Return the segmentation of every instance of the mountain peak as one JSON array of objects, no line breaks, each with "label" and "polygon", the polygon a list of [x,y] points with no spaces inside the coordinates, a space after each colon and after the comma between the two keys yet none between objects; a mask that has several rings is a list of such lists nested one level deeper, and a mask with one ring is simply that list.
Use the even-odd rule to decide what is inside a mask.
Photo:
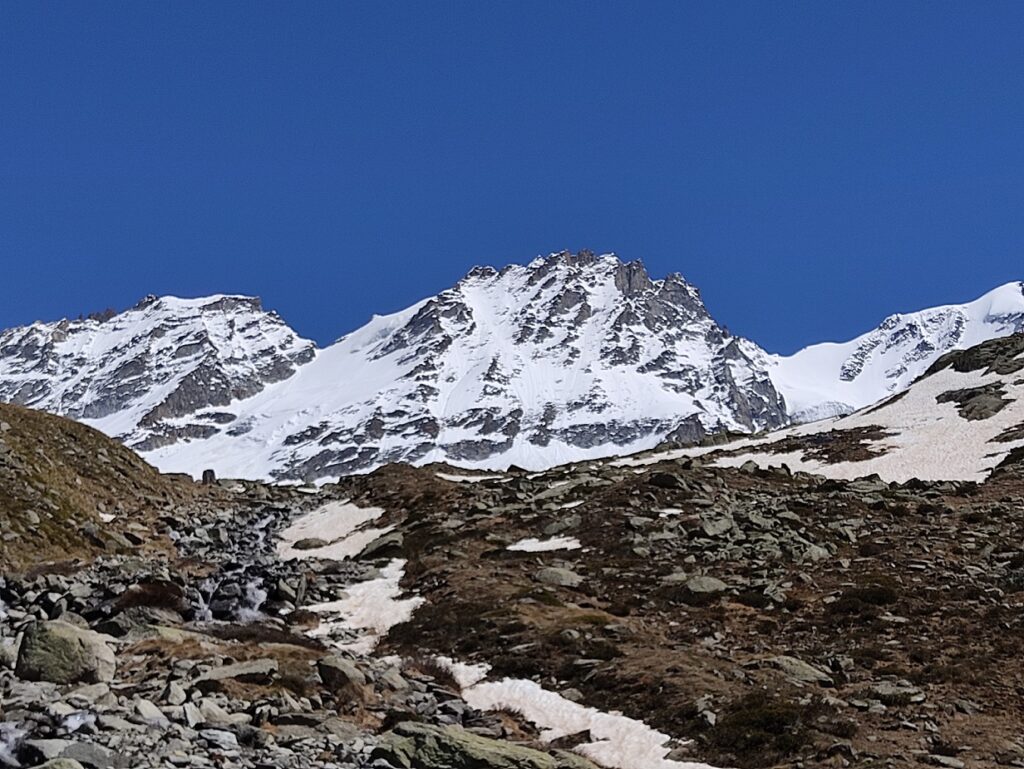
[{"label": "mountain peak", "polygon": [[[322,351],[269,388],[167,418],[159,416],[125,429],[128,442],[154,451],[150,458],[165,468],[196,472],[208,465],[222,473],[309,479],[364,470],[389,462],[449,461],[480,466],[519,465],[535,467],[656,445],[667,435],[699,437],[706,431],[764,429],[785,423],[784,405],[764,371],[707,313],[696,290],[677,275],[653,281],[641,261],[622,262],[617,255],[565,251],[499,270],[483,266],[473,268],[452,287],[399,313],[376,318]],[[250,448],[244,458],[234,448],[242,437]]]},{"label": "mountain peak", "polygon": [[131,439],[134,446],[145,449],[182,435],[209,434],[209,427],[170,428],[160,422],[189,416],[208,407],[226,405],[236,398],[249,397],[269,384],[287,378],[316,355],[313,343],[298,336],[276,314],[263,311],[259,298],[219,294],[207,297],[189,298],[147,296],[130,309],[117,313],[110,311],[78,320],[36,324],[0,332],[0,399],[87,420],[109,434]]}]

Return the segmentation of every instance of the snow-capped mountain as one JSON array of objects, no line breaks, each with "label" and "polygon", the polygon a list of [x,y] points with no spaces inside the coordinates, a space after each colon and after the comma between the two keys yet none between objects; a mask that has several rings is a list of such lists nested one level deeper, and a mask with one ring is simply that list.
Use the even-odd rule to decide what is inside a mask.
[{"label": "snow-capped mountain", "polygon": [[315,356],[313,343],[298,336],[274,313],[263,312],[258,299],[233,296],[215,296],[198,299],[157,298],[151,295],[121,314],[105,313],[77,320],[33,324],[0,332],[0,400],[54,412],[89,423],[143,451],[186,438],[200,438],[217,433],[230,417],[214,410],[258,393],[267,385],[287,378]]},{"label": "snow-capped mountain", "polygon": [[[763,369],[751,363],[746,346],[719,327],[706,311],[697,291],[677,275],[653,282],[639,262],[623,263],[614,256],[563,253],[505,269],[475,268],[452,288],[394,315],[379,317],[325,349],[289,379],[218,411],[232,414],[231,422],[209,438],[165,446],[149,455],[159,466],[193,471],[209,465],[224,474],[308,479],[343,474],[397,461],[423,463],[437,460],[484,467],[514,464],[535,467],[654,446],[670,435],[699,439],[705,430],[758,430],[781,426],[786,420],[783,404]],[[184,428],[190,418],[169,424],[170,429]]]},{"label": "snow-capped mountain", "polygon": [[784,396],[790,416],[799,423],[850,413],[906,388],[946,352],[971,347],[982,342],[1024,330],[1024,282],[1013,282],[1001,286],[972,302],[888,316],[876,329],[845,343],[826,343],[809,346],[791,356],[772,356],[765,362],[775,386]]},{"label": "snow-capped mountain", "polygon": [[223,475],[311,479],[364,470],[392,461],[444,461],[479,466],[518,464],[533,467],[651,447],[667,438],[700,439],[705,431],[770,429],[787,423],[784,404],[765,371],[750,355],[765,355],[754,344],[732,337],[710,317],[696,289],[678,275],[652,281],[641,264],[585,252],[558,254],[502,269],[475,268],[452,288],[396,314],[380,317],[321,351],[251,300],[239,297],[149,300],[113,318],[43,324],[6,331],[0,339],[0,394],[1,398],[77,417],[143,451],[162,469],[193,472],[210,466]]},{"label": "snow-capped mountain", "polygon": [[535,470],[566,462],[649,449],[665,441],[696,442],[712,431],[756,432],[850,411],[904,389],[943,353],[1024,329],[1024,285],[1009,283],[974,302],[890,317],[878,328],[848,343],[815,345],[788,357],[770,355],[751,341],[732,336],[709,315],[697,290],[677,274],[653,281],[640,262],[622,262],[615,256],[564,252],[502,269],[476,267],[454,286],[401,312],[377,318],[322,350],[300,336],[254,298],[221,295],[197,299],[147,298],[126,312],[0,331],[0,399],[64,414],[85,421],[141,451],[162,469],[193,473],[212,467],[222,476],[310,480],[369,470],[389,462],[445,462],[483,469],[515,464]]}]

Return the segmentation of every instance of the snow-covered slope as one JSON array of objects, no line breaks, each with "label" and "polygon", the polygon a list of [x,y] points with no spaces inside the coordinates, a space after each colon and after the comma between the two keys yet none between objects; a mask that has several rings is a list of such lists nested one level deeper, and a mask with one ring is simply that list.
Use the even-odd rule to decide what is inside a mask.
[{"label": "snow-covered slope", "polygon": [[763,369],[751,361],[745,344],[730,336],[709,316],[696,290],[677,275],[653,282],[640,263],[586,253],[562,253],[504,269],[476,268],[449,290],[394,315],[379,317],[321,352],[292,377],[220,410],[233,416],[229,425],[209,437],[160,447],[148,457],[164,468],[196,472],[207,466],[229,475],[314,479],[368,469],[389,462],[445,461],[479,467],[518,465],[533,468],[652,447],[671,435],[698,439],[705,430],[761,430],[785,424],[784,407]]},{"label": "snow-covered slope", "polygon": [[763,468],[785,466],[837,479],[854,479],[878,474],[883,481],[905,482],[911,479],[981,481],[1011,455],[1024,450],[1024,334],[1015,334],[942,355],[911,387],[850,415],[792,427],[757,438],[740,440],[718,446],[682,449],[616,460],[617,465],[644,466],[667,458],[698,457],[717,466],[736,467],[751,462]]},{"label": "snow-covered slope", "polygon": [[905,389],[944,353],[973,346],[982,342],[1024,330],[1024,283],[1014,282],[1002,286],[967,304],[943,306],[906,314],[895,314],[885,319],[879,327],[849,342],[814,344],[790,356],[771,356],[767,363],[773,382],[786,400],[788,410],[794,421],[805,422],[849,413]]}]

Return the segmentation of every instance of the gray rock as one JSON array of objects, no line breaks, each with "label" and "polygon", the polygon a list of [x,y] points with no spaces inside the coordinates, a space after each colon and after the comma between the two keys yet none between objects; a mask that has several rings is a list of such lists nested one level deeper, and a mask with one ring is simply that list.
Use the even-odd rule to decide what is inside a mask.
[{"label": "gray rock", "polygon": [[693,593],[713,593],[728,591],[728,585],[715,577],[697,575],[686,581],[686,588]]},{"label": "gray rock", "polygon": [[871,685],[871,691],[883,704],[890,705],[904,704],[908,702],[915,703],[923,702],[926,698],[925,692],[906,681],[883,681]]},{"label": "gray rock", "polygon": [[246,683],[265,685],[271,682],[278,669],[278,664],[275,660],[266,658],[231,664],[213,668],[199,676],[194,682],[197,688],[206,691],[216,688],[223,681],[231,679]]},{"label": "gray rock", "polygon": [[163,694],[163,700],[171,705],[178,706],[183,705],[187,699],[187,693],[179,683],[172,681],[168,685]]},{"label": "gray rock", "polygon": [[144,699],[140,699],[135,702],[134,707],[135,712],[139,719],[149,725],[159,726],[166,725],[169,721],[166,715],[151,701]]},{"label": "gray rock", "polygon": [[452,769],[456,767],[486,767],[490,769],[597,769],[594,764],[580,757],[565,753],[555,756],[529,748],[480,736],[457,726],[437,726],[421,723],[403,722],[382,736],[379,745],[371,754],[371,759],[386,759],[391,765],[405,769]]},{"label": "gray rock", "polygon": [[318,538],[305,538],[297,541],[293,544],[293,548],[297,550],[310,550],[319,549],[325,547],[330,543],[325,540]]},{"label": "gray rock", "polygon": [[72,741],[61,739],[29,739],[24,741],[24,746],[38,755],[44,760],[51,760],[62,756],[65,751],[74,744]]},{"label": "gray rock", "polygon": [[193,728],[207,721],[206,717],[198,707],[192,703],[185,703],[182,708],[182,717],[187,726]]},{"label": "gray rock", "polygon": [[720,536],[731,530],[735,526],[735,522],[729,515],[720,515],[722,516],[710,517],[703,520],[702,525],[703,530],[707,536],[712,537]]},{"label": "gray rock", "polygon": [[656,472],[651,474],[647,481],[649,485],[659,488],[666,489],[674,489],[683,487],[683,483],[679,476],[672,473],[664,472]]},{"label": "gray rock", "polygon": [[93,706],[114,704],[116,700],[111,693],[110,688],[106,683],[98,683],[79,687],[70,692],[66,696],[66,700],[74,702],[82,702]]},{"label": "gray rock", "polygon": [[768,664],[778,669],[788,678],[796,682],[829,686],[833,685],[833,679],[825,672],[795,657],[783,655],[767,659]]},{"label": "gray rock", "polygon": [[389,532],[379,537],[367,545],[359,555],[359,558],[366,559],[381,558],[396,555],[400,555],[404,544],[404,537],[402,533],[398,532]]},{"label": "gray rock", "polygon": [[382,684],[395,691],[401,691],[409,688],[409,683],[399,672],[397,668],[391,667],[382,674],[379,679]]},{"label": "gray rock", "polygon": [[60,684],[111,682],[116,670],[116,657],[106,642],[114,640],[106,636],[59,621],[41,622],[37,621],[27,627],[21,644],[15,672],[18,677],[31,681],[47,681]]},{"label": "gray rock", "polygon": [[561,533],[579,528],[582,522],[581,516],[577,514],[571,514],[553,522],[544,527],[542,531],[547,536],[553,536]]},{"label": "gray rock", "polygon": [[18,647],[14,639],[0,639],[0,669],[14,669],[15,667],[18,655]]},{"label": "gray rock", "polygon": [[317,669],[323,682],[330,688],[335,691],[353,686],[360,687],[366,685],[366,677],[352,661],[339,657],[329,657],[318,661]]},{"label": "gray rock", "polygon": [[539,582],[550,585],[564,587],[577,587],[583,582],[583,578],[579,575],[569,569],[557,567],[546,567],[541,569],[536,573],[535,577]]},{"label": "gray rock", "polygon": [[200,737],[213,747],[225,751],[236,751],[240,748],[237,738],[232,732],[216,729],[204,729],[199,732]]},{"label": "gray rock", "polygon": [[104,746],[85,742],[75,742],[62,753],[62,758],[73,760],[90,767],[97,769],[123,769],[129,766],[129,762],[126,757]]}]

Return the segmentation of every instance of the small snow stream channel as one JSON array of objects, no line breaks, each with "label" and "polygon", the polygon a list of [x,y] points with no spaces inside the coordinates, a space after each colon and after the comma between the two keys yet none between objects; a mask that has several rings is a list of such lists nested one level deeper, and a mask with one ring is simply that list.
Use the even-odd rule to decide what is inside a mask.
[{"label": "small snow stream channel", "polygon": [[[465,664],[442,657],[438,661],[453,673],[468,704],[481,711],[513,710],[538,726],[545,741],[589,730],[593,741],[577,746],[574,750],[608,769],[715,769],[707,764],[668,760],[670,737],[639,721],[615,712],[607,713],[573,702],[529,680],[505,679],[488,682],[489,666]],[[375,577],[346,586],[337,599],[307,606],[321,616],[321,625],[311,633],[340,651],[368,655],[393,626],[409,620],[424,598],[403,596],[400,585],[406,561],[393,558]],[[300,517],[280,533],[277,553],[282,560],[313,558],[343,560],[354,558],[370,543],[394,528],[372,526],[385,511],[372,507],[362,508],[348,502],[332,502]],[[531,540],[520,543],[519,550],[530,551],[579,547],[577,542],[540,543]]]}]

